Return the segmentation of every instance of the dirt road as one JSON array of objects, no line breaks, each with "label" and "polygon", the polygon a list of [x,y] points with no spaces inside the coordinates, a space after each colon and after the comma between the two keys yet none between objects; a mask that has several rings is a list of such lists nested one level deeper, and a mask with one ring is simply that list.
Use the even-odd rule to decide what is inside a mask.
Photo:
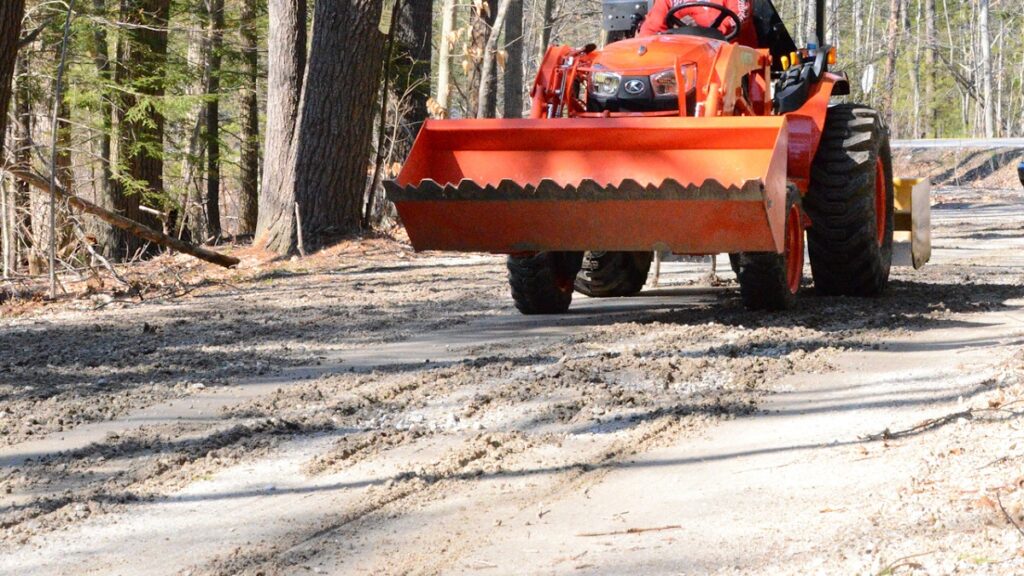
[{"label": "dirt road", "polygon": [[1024,536],[1010,522],[1024,520],[1023,444],[1016,413],[1024,393],[1024,204],[1017,194],[948,193],[934,212],[934,263],[920,273],[898,268],[886,296],[870,300],[817,297],[809,287],[796,312],[758,315],[743,311],[729,267],[708,284],[706,263],[668,263],[658,286],[630,299],[577,299],[569,315],[539,318],[519,316],[511,306],[499,257],[416,256],[392,241],[336,250],[307,260],[273,264],[249,255],[239,273],[148,299],[97,297],[4,318],[0,335],[0,574],[600,574],[1024,573]]}]

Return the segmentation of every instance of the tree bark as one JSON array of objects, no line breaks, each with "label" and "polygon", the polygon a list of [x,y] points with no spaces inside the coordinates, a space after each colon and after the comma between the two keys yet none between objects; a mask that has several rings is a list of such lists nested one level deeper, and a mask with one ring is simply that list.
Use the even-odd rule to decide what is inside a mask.
[{"label": "tree bark", "polygon": [[993,138],[995,133],[994,126],[992,80],[992,63],[990,46],[991,40],[989,26],[989,0],[979,0],[979,11],[978,16],[981,59],[980,73],[982,84],[982,107],[984,134],[986,138]]},{"label": "tree bark", "polygon": [[430,96],[430,81],[432,48],[433,0],[406,0],[401,11],[395,38],[399,51],[392,78],[395,93],[401,98],[408,98],[402,110],[401,128],[403,133],[395,147],[395,157],[404,160],[423,122],[428,117],[427,102]]},{"label": "tree bark", "polygon": [[[103,23],[94,23],[91,48],[93,61],[101,84],[99,109],[102,126],[99,136],[100,175],[98,187],[97,203],[109,207],[112,176],[112,144],[113,118],[112,95],[107,87],[112,79],[109,55],[109,44],[107,31]],[[102,20],[108,17],[106,0],[93,0],[93,16]],[[101,230],[101,235],[105,237],[110,235],[111,229]],[[99,243],[106,244],[106,240]]]},{"label": "tree bark", "polygon": [[[267,116],[262,191],[259,197],[256,244],[280,253],[287,253],[294,249],[296,241],[294,211],[295,194],[294,185],[294,158],[295,138],[306,63],[306,0],[269,0],[269,11]],[[376,91],[366,89],[371,94]]]},{"label": "tree bark", "polygon": [[441,37],[439,41],[438,71],[437,102],[446,117],[448,113],[450,104],[449,98],[450,88],[451,43],[449,38],[453,31],[454,17],[454,0],[442,0],[442,12]]},{"label": "tree bark", "polygon": [[919,138],[923,137],[921,131],[922,114],[921,113],[922,98],[921,89],[921,76],[922,54],[921,45],[922,41],[921,36],[922,4],[925,0],[917,0],[916,5],[916,30],[914,34],[913,68],[910,75],[913,102],[912,119],[912,138]]},{"label": "tree bark", "polygon": [[6,157],[3,153],[7,125],[8,109],[11,100],[12,80],[17,58],[17,51],[24,11],[24,0],[3,0],[0,4],[0,158]]},{"label": "tree bark", "polygon": [[[32,161],[34,114],[32,108],[32,91],[29,85],[29,72],[27,59],[23,58],[18,61],[16,68],[18,80],[15,97],[15,114],[16,124],[13,131],[15,139],[9,146],[12,150],[15,163],[26,165],[30,165]],[[18,181],[14,183],[13,197],[9,209],[11,218],[9,231],[13,244],[12,248],[13,266],[16,270],[22,263],[27,263],[27,258],[32,250],[31,238],[22,236],[21,231],[32,230],[31,189],[26,182]],[[19,236],[23,237],[26,250],[22,251],[22,244],[18,242]]]},{"label": "tree bark", "polygon": [[252,234],[256,231],[258,211],[259,163],[259,122],[258,89],[259,70],[258,63],[258,34],[256,21],[257,15],[256,0],[244,0],[241,13],[242,23],[240,28],[244,65],[244,83],[241,95],[241,124],[242,130],[240,158],[241,172],[238,230],[238,234]]},{"label": "tree bark", "polygon": [[220,119],[219,114],[220,92],[220,82],[223,42],[224,14],[224,0],[207,0],[207,5],[209,18],[207,40],[207,60],[208,66],[207,75],[206,98],[207,186],[206,204],[207,222],[207,232],[210,237],[218,238],[221,234],[220,199],[220,183],[221,179],[220,162]]},{"label": "tree bark", "polygon": [[886,78],[885,88],[882,92],[881,105],[882,112],[890,129],[894,128],[893,96],[896,85],[896,72],[899,42],[899,29],[901,22],[901,0],[890,0],[890,6],[887,37]]},{"label": "tree bark", "polygon": [[[470,54],[472,65],[469,72],[468,91],[468,115],[472,117],[477,116],[482,107],[479,98],[482,81],[490,82],[496,88],[496,75],[492,74],[485,78],[483,74],[483,63],[486,46],[497,12],[497,0],[478,0],[478,9],[474,9],[470,39]],[[485,117],[493,117],[496,109],[496,97],[495,90],[491,88],[489,94],[495,94],[494,104],[485,101],[483,109]]]},{"label": "tree bark", "polygon": [[547,49],[551,40],[551,30],[554,14],[555,0],[543,0],[543,10],[541,15],[540,32],[538,44],[538,63],[542,62]]},{"label": "tree bark", "polygon": [[[295,142],[295,201],[298,202],[305,248],[311,251],[343,235],[359,231],[370,156],[375,94],[380,78],[384,37],[378,29],[382,4],[376,0],[317,0],[309,64],[305,79]],[[287,251],[295,250],[290,244]]]},{"label": "tree bark", "polygon": [[481,77],[487,80],[480,83],[478,101],[479,108],[475,111],[478,118],[494,118],[496,111],[496,106],[489,105],[492,101],[496,101],[496,82],[492,83],[488,80],[496,77],[495,63],[498,40],[502,30],[510,0],[500,0],[498,12],[490,31],[485,47],[481,70]]},{"label": "tree bark", "polygon": [[521,118],[523,110],[523,91],[524,75],[523,0],[511,0],[505,22],[504,34],[507,56],[503,80],[504,99],[503,104],[503,118]]},{"label": "tree bark", "polygon": [[[189,239],[206,237],[208,231],[205,203],[203,197],[203,188],[205,184],[205,145],[204,130],[206,126],[206,107],[205,102],[190,106],[187,116],[190,125],[188,145],[182,164],[183,188],[178,197],[178,204],[183,208],[174,232],[180,238]],[[185,94],[197,102],[207,89],[207,41],[208,15],[204,5],[200,4],[204,8],[197,11],[195,17],[188,19],[187,46],[187,64],[193,78],[185,88]]]},{"label": "tree bark", "polygon": [[[168,42],[169,0],[121,0],[121,21],[127,25],[118,44],[118,65],[114,80],[121,88],[119,106],[117,110],[119,131],[118,144],[119,169],[123,171],[112,188],[112,208],[126,217],[151,228],[156,228],[161,225],[155,216],[140,209],[145,199],[150,204],[164,200],[163,156],[164,117],[153,103],[164,96],[165,90],[165,70]],[[119,229],[113,234],[112,244],[105,248],[106,256],[116,259],[131,258],[147,245],[141,238]],[[141,113],[139,106],[145,106],[145,113]]]},{"label": "tree bark", "polygon": [[937,118],[938,107],[933,100],[934,96],[936,72],[935,53],[937,39],[935,31],[935,0],[924,0],[925,37],[924,69],[924,100],[926,104],[927,110],[923,117],[923,125],[922,131],[926,138],[934,138]]}]

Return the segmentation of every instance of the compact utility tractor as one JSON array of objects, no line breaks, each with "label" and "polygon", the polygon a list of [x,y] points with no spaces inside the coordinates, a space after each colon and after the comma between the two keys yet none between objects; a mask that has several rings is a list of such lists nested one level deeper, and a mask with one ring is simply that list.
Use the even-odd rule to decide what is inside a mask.
[{"label": "compact utility tractor", "polygon": [[[886,288],[893,256],[895,194],[887,129],[876,111],[860,104],[830,104],[831,97],[850,93],[846,76],[832,71],[836,51],[823,42],[798,49],[769,0],[750,0],[755,39],[740,40],[740,16],[716,2],[686,1],[668,12],[665,33],[630,38],[647,6],[641,1],[605,0],[605,29],[624,38],[602,48],[550,46],[532,86],[532,110],[528,119],[427,120],[397,180],[385,183],[416,249],[508,253],[509,282],[517,308],[527,314],[561,313],[568,310],[574,290],[593,296],[623,296],[638,293],[646,280],[653,251],[693,255],[728,253],[738,278],[742,300],[748,308],[775,310],[791,307],[801,286],[806,240],[815,289],[824,294],[872,296]],[[694,9],[714,16],[706,26],[681,15]],[[817,0],[817,38],[824,39],[824,0]]]}]

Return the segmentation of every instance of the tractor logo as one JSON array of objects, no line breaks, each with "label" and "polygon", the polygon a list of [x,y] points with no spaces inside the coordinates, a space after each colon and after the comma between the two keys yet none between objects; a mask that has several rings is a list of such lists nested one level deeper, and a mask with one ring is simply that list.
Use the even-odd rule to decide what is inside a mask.
[{"label": "tractor logo", "polygon": [[644,84],[641,80],[633,79],[628,81],[624,83],[624,88],[627,93],[634,95],[638,95],[644,92],[645,88]]}]

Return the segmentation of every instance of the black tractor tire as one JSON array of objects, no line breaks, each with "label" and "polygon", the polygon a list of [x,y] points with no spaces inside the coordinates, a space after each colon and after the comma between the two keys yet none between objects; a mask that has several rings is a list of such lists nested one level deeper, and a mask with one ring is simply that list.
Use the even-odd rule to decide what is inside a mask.
[{"label": "black tractor tire", "polygon": [[740,253],[729,253],[728,256],[729,256],[730,266],[733,272],[738,275],[739,271]]},{"label": "black tractor tire", "polygon": [[[811,224],[807,232],[809,257],[815,289],[825,295],[871,296],[879,295],[888,284],[892,255],[894,203],[892,163],[888,132],[877,111],[859,104],[842,104],[828,108],[824,129],[812,166],[808,192],[802,200]],[[884,205],[885,214],[877,214]]]},{"label": "black tractor tire", "polygon": [[582,266],[575,279],[575,289],[582,294],[593,297],[614,297],[631,296],[640,292],[647,279],[654,252],[627,252],[609,251],[605,252],[591,251],[584,254]]},{"label": "black tractor tire", "polygon": [[799,191],[791,185],[787,187],[786,226],[788,231],[792,216],[791,211],[794,205],[797,209],[797,226],[801,226],[799,230],[800,240],[796,249],[800,254],[790,254],[788,250],[781,254],[770,252],[744,252],[736,255],[737,269],[736,273],[740,287],[741,300],[747,309],[773,311],[787,310],[795,307],[801,275],[798,272],[795,289],[791,288],[788,272],[790,258],[797,258],[801,269],[803,262],[803,234],[799,213],[801,202]]},{"label": "black tractor tire", "polygon": [[542,252],[529,256],[509,256],[507,260],[508,275],[511,292],[516,308],[524,315],[565,313],[571,304],[573,292],[573,283],[582,263],[583,252]]}]

